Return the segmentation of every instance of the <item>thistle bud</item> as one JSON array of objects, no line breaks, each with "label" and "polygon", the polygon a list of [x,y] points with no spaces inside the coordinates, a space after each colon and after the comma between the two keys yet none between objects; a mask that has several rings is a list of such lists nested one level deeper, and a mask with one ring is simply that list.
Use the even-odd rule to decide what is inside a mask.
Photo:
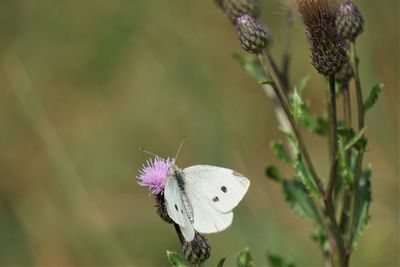
[{"label": "thistle bud", "polygon": [[361,13],[357,6],[349,0],[346,0],[340,4],[337,11],[336,20],[336,24],[339,34],[347,40],[354,41],[361,32],[363,31],[364,21]]},{"label": "thistle bud", "polygon": [[339,72],[335,75],[335,79],[337,83],[341,84],[345,84],[349,82],[353,77],[353,70],[351,65],[348,60],[345,63]]},{"label": "thistle bud", "polygon": [[201,234],[197,233],[196,233],[194,238],[191,242],[186,241],[183,243],[182,248],[184,256],[190,263],[195,264],[200,264],[204,262],[209,258],[211,253],[211,249],[207,242],[207,241]]},{"label": "thistle bud", "polygon": [[243,14],[237,18],[236,27],[241,44],[242,48],[248,52],[252,53],[257,54],[263,50],[266,46],[270,39],[268,32],[267,34],[267,29],[263,23],[249,15]]},{"label": "thistle bud", "polygon": [[346,52],[344,48],[344,42],[337,32],[335,21],[336,17],[336,7],[332,0],[298,0],[299,11],[303,18],[304,23],[306,27],[311,53],[312,63],[319,73],[328,76],[336,74],[342,67],[346,60]]},{"label": "thistle bud", "polygon": [[173,223],[173,221],[169,216],[166,209],[164,196],[162,193],[158,193],[160,194],[155,195],[156,203],[155,208],[156,206],[157,213],[160,217],[163,220],[168,223]]},{"label": "thistle bud", "polygon": [[233,24],[235,24],[238,17],[244,14],[248,14],[255,18],[259,17],[260,13],[260,8],[258,0],[222,0],[223,6],[223,8],[225,12]]}]

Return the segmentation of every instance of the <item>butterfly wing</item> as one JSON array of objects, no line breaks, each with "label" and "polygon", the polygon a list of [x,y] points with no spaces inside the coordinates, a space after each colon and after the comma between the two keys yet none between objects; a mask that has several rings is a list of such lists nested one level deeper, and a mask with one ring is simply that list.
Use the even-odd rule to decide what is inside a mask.
[{"label": "butterfly wing", "polygon": [[186,241],[190,241],[194,239],[195,232],[187,214],[182,198],[182,193],[177,181],[174,176],[169,176],[166,181],[164,192],[165,203],[168,215],[175,223],[179,225],[182,233]]},{"label": "butterfly wing", "polygon": [[231,170],[214,166],[198,165],[189,167],[183,170],[183,174],[185,182],[185,187],[186,193],[191,203],[193,212],[193,226],[195,230],[201,233],[213,233],[222,231],[232,224],[233,214],[231,211],[241,200],[249,187],[249,180]]},{"label": "butterfly wing", "polygon": [[[250,181],[241,174],[233,170],[220,167],[205,165],[195,165],[184,169],[183,172],[188,189],[189,187],[194,188],[193,191],[196,191],[200,198],[205,200],[215,209],[223,213],[227,213],[233,210],[243,198],[249,187]],[[188,196],[192,203],[193,204],[189,190],[187,190]],[[192,210],[195,210],[194,206]]]},{"label": "butterfly wing", "polygon": [[224,230],[231,225],[233,217],[233,212],[223,213],[214,208],[210,203],[204,194],[200,191],[196,187],[195,183],[190,183],[194,179],[190,176],[187,181],[185,178],[186,184],[185,190],[190,200],[193,212],[193,221],[192,223],[193,227],[197,232],[206,234],[219,232]]}]

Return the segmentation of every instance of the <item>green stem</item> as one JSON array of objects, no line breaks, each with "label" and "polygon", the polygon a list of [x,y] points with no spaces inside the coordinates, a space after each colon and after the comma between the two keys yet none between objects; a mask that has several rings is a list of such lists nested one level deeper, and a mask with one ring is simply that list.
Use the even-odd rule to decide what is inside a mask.
[{"label": "green stem", "polygon": [[345,246],[343,240],[338,224],[336,220],[335,212],[335,208],[333,204],[333,192],[337,181],[338,153],[338,133],[337,129],[338,127],[337,116],[336,101],[335,78],[333,74],[329,78],[330,91],[329,108],[330,117],[331,121],[330,126],[331,124],[331,162],[332,160],[329,180],[328,187],[324,200],[330,224],[331,233],[335,242],[336,243],[331,245],[332,255],[332,260],[335,261],[335,259],[339,262],[340,266],[344,267],[346,262]]},{"label": "green stem", "polygon": [[331,120],[331,161],[332,161],[328,186],[326,198],[332,199],[332,196],[337,176],[338,158],[337,153],[338,155],[338,134],[337,129],[338,125],[337,118],[336,101],[335,80],[334,75],[329,76],[330,91],[329,112],[329,116]]},{"label": "green stem", "polygon": [[[342,212],[340,218],[340,230],[343,234],[348,231],[349,215],[349,211],[351,207],[351,203],[352,195],[349,187],[346,183],[344,187],[343,198],[343,203]],[[347,128],[352,128],[351,111],[351,98],[349,88],[349,84],[348,82],[342,85],[343,91],[343,105],[344,123]],[[351,168],[352,151],[348,150],[346,154],[346,164],[348,168]]]},{"label": "green stem", "polygon": [[[358,130],[360,131],[364,128],[365,122],[365,113],[363,105],[363,97],[358,65],[359,65],[359,60],[357,54],[355,41],[351,43],[352,55],[352,63],[354,75],[356,91],[357,100],[358,118]],[[354,217],[356,203],[357,203],[359,196],[358,190],[360,178],[362,170],[362,165],[364,153],[362,150],[359,150],[357,160],[356,159],[354,182],[353,187],[353,191],[354,197],[352,205],[352,217]],[[355,221],[353,218],[350,227],[349,250],[351,250],[353,239],[354,234],[353,234],[355,226]]]},{"label": "green stem", "polygon": [[279,89],[284,93],[284,94],[286,98],[289,91],[289,89],[287,83],[285,82],[281,72],[280,71],[275,61],[269,52],[268,49],[264,49],[263,53],[262,51],[262,56],[266,62],[269,70],[268,73],[271,77],[274,82],[278,84]]},{"label": "green stem", "polygon": [[299,144],[299,147],[302,154],[303,155],[311,175],[321,195],[324,196],[324,190],[320,179],[316,172],[310,157],[304,141],[301,134],[291,113],[289,105],[286,101],[286,99],[282,96],[281,91],[283,91],[280,83],[275,82],[277,77],[271,71],[272,68],[267,59],[265,52],[258,55],[261,62],[266,72],[271,74],[274,82],[272,85],[274,91],[284,110]]}]

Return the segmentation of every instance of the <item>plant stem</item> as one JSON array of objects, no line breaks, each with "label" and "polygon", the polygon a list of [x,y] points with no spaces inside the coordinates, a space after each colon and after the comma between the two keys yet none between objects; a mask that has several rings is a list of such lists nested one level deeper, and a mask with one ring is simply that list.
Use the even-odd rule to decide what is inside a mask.
[{"label": "plant stem", "polygon": [[[346,233],[348,229],[349,217],[349,210],[351,206],[351,202],[352,196],[349,186],[345,184],[343,195],[343,203],[342,212],[340,218],[340,230],[342,234]],[[342,84],[343,92],[343,105],[344,123],[347,128],[352,128],[351,109],[351,98],[349,88],[349,82]],[[351,167],[352,151],[349,149],[346,154],[346,164],[350,169]]]},{"label": "plant stem", "polygon": [[345,248],[338,224],[336,220],[335,212],[335,208],[333,204],[333,197],[332,197],[336,182],[337,178],[338,156],[338,134],[337,129],[338,125],[337,120],[336,97],[335,82],[334,74],[329,77],[330,93],[329,106],[331,133],[331,162],[332,160],[328,186],[328,188],[324,200],[330,224],[331,233],[335,242],[337,252],[332,243],[331,247],[332,253],[332,260],[337,257],[341,267],[345,266]]},{"label": "plant stem", "polygon": [[294,13],[292,8],[288,5],[287,7],[286,26],[286,30],[284,47],[282,59],[282,68],[281,75],[283,86],[288,90],[284,93],[288,94],[291,87],[290,86],[289,74],[290,58],[290,46],[292,42],[292,36],[294,17]]},{"label": "plant stem", "polygon": [[281,73],[277,65],[268,50],[269,49],[264,49],[263,53],[262,51],[262,56],[266,62],[268,66],[268,72],[267,72],[275,83],[279,84],[279,88],[284,94],[286,98],[289,91],[289,89],[287,83],[285,82]]},{"label": "plant stem", "polygon": [[[357,55],[356,46],[355,42],[352,42],[351,45],[352,64],[354,75],[356,91],[357,100],[358,118],[358,130],[360,131],[364,128],[365,120],[365,116],[363,104],[363,97],[358,65],[359,65],[359,60]],[[358,190],[360,178],[362,170],[362,166],[364,151],[360,150],[356,161],[355,170],[354,182],[353,186],[353,190],[354,200],[353,198],[351,217],[354,217],[355,209],[356,204],[359,196]],[[355,227],[354,223],[354,219],[352,219],[350,226],[349,251],[352,245],[353,239],[353,232]]]},{"label": "plant stem", "polygon": [[329,112],[329,116],[331,120],[331,162],[332,160],[329,181],[326,198],[332,199],[332,195],[337,176],[338,156],[337,158],[338,150],[338,134],[337,129],[338,125],[337,120],[336,100],[335,81],[334,74],[329,77],[330,91]]},{"label": "plant stem", "polygon": [[[284,97],[282,96],[281,91],[282,89],[280,83],[275,83],[276,79],[276,75],[272,74],[274,83],[273,82],[272,87],[282,106],[283,110],[284,110],[299,144],[300,150],[306,162],[307,166],[316,185],[321,195],[324,196],[324,191],[321,180],[319,178],[316,172],[310,157],[304,141],[301,134],[291,113],[290,108]],[[267,73],[271,73],[271,67],[268,61],[264,52],[258,55],[259,58],[264,68]]]}]

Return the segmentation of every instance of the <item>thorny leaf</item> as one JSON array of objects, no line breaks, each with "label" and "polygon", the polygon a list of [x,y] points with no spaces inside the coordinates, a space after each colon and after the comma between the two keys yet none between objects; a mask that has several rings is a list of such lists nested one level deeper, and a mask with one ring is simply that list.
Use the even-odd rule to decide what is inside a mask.
[{"label": "thorny leaf", "polygon": [[266,256],[269,264],[268,266],[271,267],[295,267],[295,265],[293,262],[289,261],[281,256],[277,254],[274,254],[270,252],[267,252]]},{"label": "thorny leaf", "polygon": [[172,266],[177,267],[187,267],[187,266],[184,262],[182,258],[175,252],[171,251],[167,251],[167,256]]},{"label": "thorny leaf", "polygon": [[301,217],[310,219],[318,223],[320,220],[317,209],[314,204],[304,184],[297,180],[288,180],[283,182],[282,188],[285,198],[289,205],[295,213]]},{"label": "thorny leaf", "polygon": [[248,246],[247,248],[243,249],[239,254],[237,258],[237,267],[253,267],[253,260],[250,254]]},{"label": "thorny leaf", "polygon": [[379,97],[379,95],[381,91],[384,87],[384,84],[380,83],[379,83],[372,88],[370,93],[367,99],[364,103],[364,112],[365,112],[374,106],[377,101]]},{"label": "thorny leaf", "polygon": [[257,58],[253,56],[243,56],[238,53],[234,52],[233,54],[232,52],[232,56],[241,66],[248,74],[259,82],[269,81],[271,80],[267,74],[266,74],[262,65],[258,59],[259,58]]},{"label": "thorny leaf", "polygon": [[358,243],[360,237],[365,230],[371,216],[369,212],[369,209],[372,198],[371,187],[371,183],[370,179],[372,173],[370,165],[362,174],[360,178],[358,190],[358,198],[355,209],[355,214],[353,214],[354,218],[354,227],[352,231],[352,247],[356,247]]},{"label": "thorny leaf", "polygon": [[280,182],[284,180],[285,179],[284,177],[278,168],[274,165],[268,165],[265,171],[267,177],[274,181]]},{"label": "thorny leaf", "polygon": [[271,142],[270,146],[272,150],[278,158],[289,164],[291,164],[293,161],[282,143],[277,141],[272,141],[274,142]]}]

